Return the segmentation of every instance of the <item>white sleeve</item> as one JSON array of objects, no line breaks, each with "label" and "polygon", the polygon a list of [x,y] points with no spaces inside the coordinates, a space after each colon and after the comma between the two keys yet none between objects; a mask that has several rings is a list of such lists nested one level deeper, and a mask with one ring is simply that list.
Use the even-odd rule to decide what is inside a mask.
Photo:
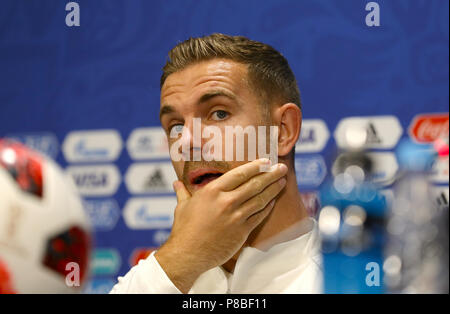
[{"label": "white sleeve", "polygon": [[127,273],[124,277],[118,277],[118,283],[114,286],[110,292],[110,294],[123,294],[128,293],[135,294],[139,293],[152,294],[182,294],[171,281],[166,274],[154,256],[156,252],[155,250],[151,255],[144,260],[142,260]]}]

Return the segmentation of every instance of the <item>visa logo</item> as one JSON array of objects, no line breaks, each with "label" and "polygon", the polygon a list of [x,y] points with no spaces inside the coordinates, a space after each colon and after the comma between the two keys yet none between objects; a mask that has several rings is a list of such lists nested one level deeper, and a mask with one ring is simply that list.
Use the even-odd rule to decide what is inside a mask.
[{"label": "visa logo", "polygon": [[72,177],[81,195],[86,196],[108,196],[115,193],[121,181],[121,176],[119,171],[115,165],[90,165],[88,166],[69,166],[66,170],[68,174]]},{"label": "visa logo", "polygon": [[86,187],[93,187],[104,186],[108,184],[108,178],[106,174],[102,173],[98,174],[94,173],[86,174],[74,174],[74,176],[73,177],[77,186]]}]

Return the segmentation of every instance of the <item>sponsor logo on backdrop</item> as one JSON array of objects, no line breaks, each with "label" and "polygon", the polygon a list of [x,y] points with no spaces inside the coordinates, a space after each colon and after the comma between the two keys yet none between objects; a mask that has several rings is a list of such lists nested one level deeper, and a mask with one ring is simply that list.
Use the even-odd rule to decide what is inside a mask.
[{"label": "sponsor logo on backdrop", "polygon": [[173,215],[177,204],[176,197],[152,197],[150,198],[130,198],[126,204],[123,211],[123,215],[126,225],[131,229],[158,229],[171,228],[173,221]]},{"label": "sponsor logo on backdrop", "polygon": [[409,127],[409,134],[416,142],[423,143],[430,143],[441,137],[449,137],[449,113],[443,113],[441,114],[423,114],[415,116]]},{"label": "sponsor logo on backdrop", "polygon": [[90,273],[95,276],[114,275],[118,272],[121,264],[121,259],[119,253],[116,249],[108,248],[103,248],[99,249],[95,249],[91,257]]},{"label": "sponsor logo on backdrop", "polygon": [[131,194],[144,194],[167,193],[174,193],[172,183],[178,179],[172,165],[170,162],[163,162],[161,163],[135,163],[130,166],[125,176],[125,181],[127,188]]},{"label": "sponsor logo on backdrop", "polygon": [[95,130],[93,131],[74,131],[69,133],[65,138],[62,149],[66,160],[71,163],[94,162],[106,162],[115,161],[119,156],[122,149],[122,140],[120,134],[115,130]]},{"label": "sponsor logo on backdrop", "polygon": [[151,127],[147,128],[139,128],[134,130],[130,135],[128,139],[126,144],[127,148],[129,154],[132,159],[140,160],[145,159],[157,159],[170,158],[167,137],[163,129],[159,127]]},{"label": "sponsor logo on backdrop", "polygon": [[449,156],[445,156],[447,157],[441,157],[436,159],[432,167],[430,179],[433,183],[437,183],[440,184],[445,183],[449,183]]},{"label": "sponsor logo on backdrop", "polygon": [[97,279],[92,279],[88,281],[83,290],[84,295],[85,294],[108,294],[116,283],[116,279],[110,279],[100,278],[102,279],[95,278]]},{"label": "sponsor logo on backdrop", "polygon": [[33,149],[55,160],[59,152],[59,145],[57,137],[53,133],[45,132],[40,132],[36,133],[32,133],[10,134],[5,137],[15,141],[20,142],[32,149]]},{"label": "sponsor logo on backdrop", "polygon": [[322,183],[325,178],[327,174],[327,169],[326,164],[322,156],[318,155],[305,157],[295,156],[295,167],[297,179],[297,183],[300,188],[311,188],[318,187]]},{"label": "sponsor logo on backdrop", "polygon": [[334,137],[339,148],[348,149],[362,144],[364,148],[383,149],[391,149],[397,144],[402,135],[403,130],[396,116],[374,116],[372,117],[352,117],[342,119],[338,124],[334,133]]},{"label": "sponsor logo on backdrop", "polygon": [[318,212],[320,208],[320,201],[317,192],[303,192],[305,193],[301,193],[302,200],[310,217],[316,217]]},{"label": "sponsor logo on backdrop", "polygon": [[389,209],[391,208],[394,201],[394,193],[392,189],[382,189],[384,190],[380,190],[380,194],[385,198],[387,206]]},{"label": "sponsor logo on backdrop", "polygon": [[96,231],[107,231],[111,230],[115,227],[120,216],[120,211],[117,202],[113,199],[104,199],[100,200],[85,200],[83,201],[85,211],[88,215],[91,223]]},{"label": "sponsor logo on backdrop", "polygon": [[311,119],[309,120],[303,120],[302,124],[301,133],[298,141],[297,141],[295,149],[296,153],[304,153],[319,152],[323,150],[328,141],[330,134],[328,128],[326,124],[323,120],[319,119]]},{"label": "sponsor logo on backdrop", "polygon": [[115,193],[121,181],[121,176],[119,171],[115,165],[90,165],[88,166],[70,166],[66,168],[67,173],[72,177],[81,195],[86,196],[109,196]]},{"label": "sponsor logo on backdrop", "polygon": [[368,153],[368,157],[369,156],[373,162],[372,176],[371,178],[374,184],[378,184],[382,186],[386,186],[391,184],[394,180],[399,167],[396,157],[394,153],[386,152],[374,152],[372,153]]},{"label": "sponsor logo on backdrop", "polygon": [[159,249],[156,247],[152,247],[148,248],[138,248],[134,250],[133,251],[130,257],[129,262],[130,266],[132,267],[138,264],[140,260],[143,260],[147,258],[151,253],[157,249]]},{"label": "sponsor logo on backdrop", "polygon": [[449,188],[448,186],[446,187],[435,187],[433,190],[433,191],[435,195],[436,204],[437,204],[439,208],[443,209],[448,210],[449,206]]}]

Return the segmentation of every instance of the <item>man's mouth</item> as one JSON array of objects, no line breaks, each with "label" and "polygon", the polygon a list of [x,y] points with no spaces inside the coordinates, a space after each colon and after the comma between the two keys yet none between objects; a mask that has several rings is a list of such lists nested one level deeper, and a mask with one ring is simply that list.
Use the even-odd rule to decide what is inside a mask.
[{"label": "man's mouth", "polygon": [[212,181],[220,177],[220,176],[224,173],[220,171],[215,169],[200,168],[192,171],[188,173],[189,182],[193,187],[198,188],[202,187]]}]

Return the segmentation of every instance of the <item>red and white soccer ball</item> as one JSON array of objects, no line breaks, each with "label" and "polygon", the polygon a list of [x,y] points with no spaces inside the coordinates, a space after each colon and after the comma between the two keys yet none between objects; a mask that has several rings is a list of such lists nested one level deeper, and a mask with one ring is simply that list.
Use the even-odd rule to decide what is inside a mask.
[{"label": "red and white soccer ball", "polygon": [[25,293],[79,293],[88,270],[90,246],[90,225],[83,209],[81,200],[72,181],[55,162],[19,143],[0,138],[0,259],[3,284],[0,280],[0,291],[8,292]]}]

